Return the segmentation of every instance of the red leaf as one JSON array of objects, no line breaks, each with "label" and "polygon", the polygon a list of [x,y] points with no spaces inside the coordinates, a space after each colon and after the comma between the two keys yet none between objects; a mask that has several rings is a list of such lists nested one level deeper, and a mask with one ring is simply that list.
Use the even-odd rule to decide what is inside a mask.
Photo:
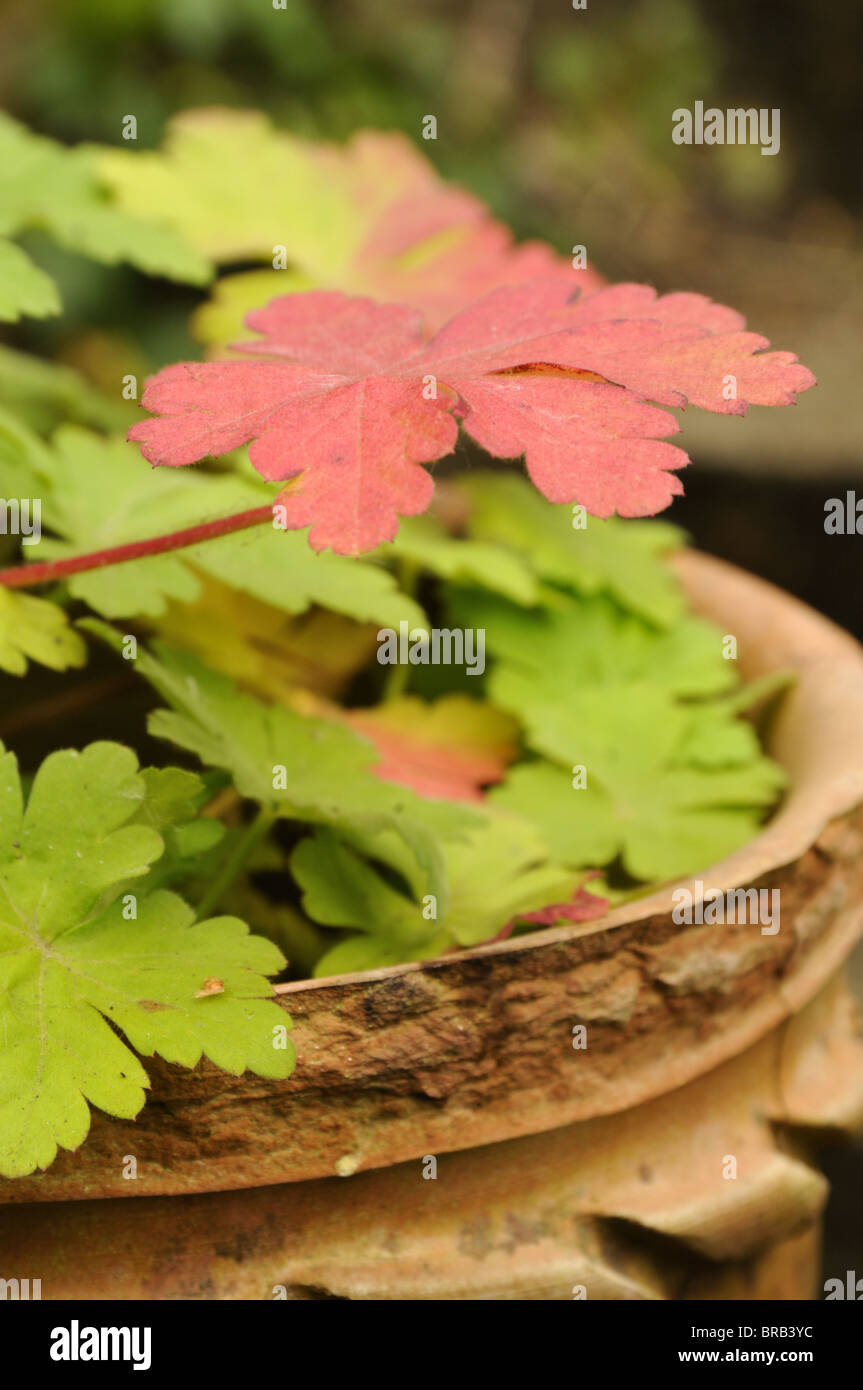
[{"label": "red leaf", "polygon": [[547,907],[538,911],[523,914],[516,920],[542,926],[551,926],[562,921],[576,923],[594,920],[602,916],[607,912],[609,904],[607,899],[590,893],[580,886],[576,890],[569,902]]},{"label": "red leaf", "polygon": [[318,147],[317,158],[328,165],[333,183],[346,182],[357,210],[357,221],[368,221],[368,230],[344,266],[335,267],[331,288],[370,295],[379,300],[410,305],[421,310],[426,329],[435,330],[461,309],[498,286],[519,284],[532,279],[555,276],[587,294],[606,282],[591,268],[576,269],[544,242],[517,245],[510,230],[491,216],[485,204],[474,195],[445,181],[405,136],[364,130],[342,151]]},{"label": "red leaf", "polygon": [[514,720],[484,703],[459,694],[442,697],[431,706],[414,697],[403,697],[367,710],[343,711],[344,721],[371,740],[382,757],[373,770],[378,778],[410,787],[422,796],[461,801],[481,801],[483,788],[500,781],[517,751],[517,726]]},{"label": "red leaf", "polygon": [[[494,944],[508,939],[518,923],[528,923],[539,926],[551,926],[563,922],[579,923],[598,919],[608,911],[609,903],[605,898],[589,893],[580,885],[574,892],[572,898],[567,902],[555,905],[533,912],[524,913],[512,919],[492,937],[479,944],[484,945]],[[596,877],[599,871],[593,871],[585,876],[584,882]]]},{"label": "red leaf", "polygon": [[740,316],[697,295],[656,296],[647,286],[615,286],[574,300],[571,285],[554,277],[494,291],[453,318],[427,343],[418,316],[408,309],[326,291],[280,297],[247,317],[247,325],[262,337],[239,348],[271,360],[180,364],[158,374],[147,386],[142,403],[162,417],[137,423],[129,433],[152,463],[182,465],[249,443],[251,462],[266,479],[298,479],[279,499],[282,523],[292,529],[309,526],[312,547],[358,554],[394,537],[399,517],[423,511],[431,500],[432,482],[423,465],[453,450],[459,421],[477,442],[497,457],[525,456],[528,473],[550,501],[580,503],[599,517],[653,515],[683,489],[674,472],[689,461],[684,452],[660,439],[678,430],[677,421],[645,398],[675,407],[692,402],[723,413],[743,413],[749,403],[784,404],[815,381],[789,352],[762,354],[766,339],[739,331]]},{"label": "red leaf", "polygon": [[[509,229],[487,216],[455,231],[450,229],[449,243],[439,247],[434,254],[421,259],[409,255],[387,258],[387,250],[393,243],[393,232],[403,233],[405,225],[414,231],[418,242],[430,233],[427,224],[420,229],[416,214],[406,221],[397,206],[386,213],[375,232],[354,256],[351,271],[362,288],[381,300],[405,303],[421,308],[427,329],[437,329],[458,312],[497,287],[517,285],[539,278],[556,278],[572,292],[590,293],[605,282],[590,268],[576,269],[541,241],[516,244]],[[407,237],[398,236],[406,252],[411,250]]]}]

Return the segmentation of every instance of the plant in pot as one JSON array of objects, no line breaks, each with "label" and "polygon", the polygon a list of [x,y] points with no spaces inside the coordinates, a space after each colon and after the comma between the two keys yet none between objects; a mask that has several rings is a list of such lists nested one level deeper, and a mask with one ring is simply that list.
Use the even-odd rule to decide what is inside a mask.
[{"label": "plant in pot", "polygon": [[[111,358],[112,395],[55,363],[6,348],[0,445],[5,493],[18,501],[22,554],[2,572],[3,667],[22,678],[31,662],[65,673],[96,653],[105,675],[37,698],[22,724],[52,743],[31,765],[4,753],[0,1011],[0,1231],[8,1260],[39,1255],[48,1297],[87,1291],[93,1297],[451,1296],[737,1297],[743,1286],[793,1295],[808,1287],[824,1185],[808,1159],[812,1134],[852,1127],[861,1106],[852,1023],[837,972],[859,932],[861,760],[847,746],[863,707],[863,667],[855,644],[783,594],[684,547],[675,526],[648,520],[682,491],[674,409],[692,405],[727,414],[793,402],[812,374],[703,296],[617,284],[537,243],[518,246],[475,197],[445,184],[401,138],[364,132],[342,150],[293,139],[253,113],[202,111],[177,119],[161,152],[65,151],[9,122],[1,130],[21,172],[20,214],[6,230],[51,229],[81,253],[202,286],[226,265],[190,321],[205,358],[161,367],[139,397],[137,374]],[[2,301],[6,318],[58,311],[55,287],[11,238]],[[80,214],[72,234],[53,204],[44,168],[74,183]],[[103,1255],[120,1241],[141,1252],[118,1286]]]}]

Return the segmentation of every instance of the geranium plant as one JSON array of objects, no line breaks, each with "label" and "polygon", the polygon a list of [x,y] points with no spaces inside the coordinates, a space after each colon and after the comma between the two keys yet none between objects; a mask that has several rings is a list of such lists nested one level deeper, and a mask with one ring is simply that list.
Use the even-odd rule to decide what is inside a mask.
[{"label": "geranium plant", "polygon": [[674,409],[692,405],[725,414],[790,403],[813,379],[794,357],[744,329],[740,314],[695,295],[616,284],[538,244],[518,246],[475,197],[446,185],[401,137],[365,133],[340,150],[296,140],[252,113],[194,112],[179,119],[159,153],[61,149],[6,120],[0,130],[10,185],[0,246],[0,314],[8,320],[60,311],[57,288],[14,238],[46,228],[76,252],[210,288],[191,321],[206,356],[158,369],[140,394],[134,374],[120,370],[114,399],[57,365],[5,348],[0,359],[0,468],[8,518],[28,500],[41,517],[0,575],[0,664],[19,679],[35,661],[61,672],[86,662],[89,642],[105,643],[158,698],[148,731],[165,746],[165,765],[141,768],[137,739],[75,746],[74,728],[57,723],[57,751],[21,774],[11,748],[3,758],[0,941],[0,1176],[26,1175],[86,1138],[91,1104],[122,1118],[138,1113],[149,1080],[137,1055],[285,1078],[294,1064],[286,1014],[270,998],[280,982],[421,960],[549,926],[598,920],[611,903],[708,866],[751,839],[783,790],[783,772],[764,752],[745,710],[780,689],[783,678],[741,687],[727,636],[689,611],[669,556],[684,540],[673,525],[647,520],[682,491]]}]

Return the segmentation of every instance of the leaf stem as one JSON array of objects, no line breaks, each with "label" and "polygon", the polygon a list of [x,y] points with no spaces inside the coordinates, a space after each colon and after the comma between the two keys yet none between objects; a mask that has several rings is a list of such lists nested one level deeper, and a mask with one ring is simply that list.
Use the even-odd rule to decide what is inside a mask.
[{"label": "leaf stem", "polygon": [[55,581],[71,575],[177,550],[271,521],[273,516],[272,505],[265,505],[145,540],[133,542],[85,554],[56,560],[20,565],[0,570],[0,584],[8,588],[24,588]]},{"label": "leaf stem", "polygon": [[202,920],[209,916],[242,869],[252,851],[269,830],[276,818],[272,812],[262,806],[255,817],[245,828],[236,841],[232,851],[227,857],[219,873],[213,878],[198,904],[197,913],[198,920]]}]

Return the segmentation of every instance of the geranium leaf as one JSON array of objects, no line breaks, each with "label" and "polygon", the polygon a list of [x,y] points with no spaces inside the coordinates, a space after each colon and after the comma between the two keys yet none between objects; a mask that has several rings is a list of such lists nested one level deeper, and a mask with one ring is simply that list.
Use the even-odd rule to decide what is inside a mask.
[{"label": "geranium leaf", "polygon": [[15,321],[23,316],[44,317],[60,312],[62,306],[57,288],[51,278],[35,264],[27,254],[13,242],[0,238],[0,320]]},{"label": "geranium leaf", "polygon": [[591,268],[576,268],[541,242],[516,246],[508,229],[494,220],[480,198],[443,180],[415,146],[401,134],[360,130],[343,148],[305,140],[276,129],[258,112],[213,109],[185,112],[171,121],[161,152],[104,151],[99,169],[125,209],[145,217],[154,211],[188,243],[216,261],[260,260],[271,267],[277,248],[283,248],[286,268],[249,271],[227,276],[215,286],[212,299],[195,315],[194,328],[202,343],[222,350],[239,334],[246,313],[275,296],[301,289],[334,288],[420,308],[426,323],[434,328],[481,294],[498,286],[555,274],[571,288],[593,289],[603,282]]},{"label": "geranium leaf", "polygon": [[680,696],[704,696],[731,689],[738,681],[734,663],[723,658],[721,632],[705,619],[687,616],[670,628],[655,628],[602,596],[583,600],[561,596],[559,606],[530,610],[507,602],[498,596],[478,591],[449,589],[449,607],[456,620],[485,630],[487,651],[495,660],[488,687],[496,703],[520,716],[533,704],[563,702],[571,691],[595,685],[618,686],[646,681]]},{"label": "geranium leaf", "polygon": [[772,805],[787,779],[780,767],[751,747],[744,762],[740,746],[733,748],[725,766],[707,765],[692,742],[693,710],[676,704],[668,692],[646,685],[613,685],[576,690],[556,704],[532,707],[527,717],[530,745],[554,762],[523,764],[512,769],[504,783],[489,794],[492,801],[525,817],[538,827],[558,860],[574,866],[601,866],[619,855],[627,871],[635,878],[660,880],[703,869],[745,843],[756,832],[761,816]]},{"label": "geranium leaf", "polygon": [[[399,515],[415,515],[429,507],[433,482],[423,467],[454,448],[457,418],[475,441],[496,457],[524,456],[531,479],[552,502],[579,502],[598,517],[652,515],[683,489],[674,472],[687,462],[685,453],[660,439],[678,430],[677,420],[643,400],[648,394],[668,405],[684,405],[689,398],[712,409],[742,414],[748,401],[780,405],[814,380],[788,353],[754,354],[767,343],[754,335],[723,332],[730,313],[694,296],[670,296],[671,305],[639,287],[602,290],[573,303],[571,286],[553,278],[495,291],[459,314],[425,343],[419,316],[406,308],[320,291],[278,298],[246,319],[261,340],[241,345],[244,352],[270,360],[175,364],[149,381],[142,403],[159,417],[138,423],[130,433],[151,462],[179,466],[250,443],[250,459],[262,477],[297,480],[280,496],[282,522],[291,530],[309,526],[312,547],[357,554],[395,536]],[[733,403],[721,394],[728,373],[738,383]],[[628,303],[635,318],[615,319]]]},{"label": "geranium leaf", "polygon": [[0,586],[0,669],[17,676],[26,675],[29,659],[57,671],[83,666],[86,661],[86,647],[79,634],[70,627],[66,613],[57,604]]},{"label": "geranium leaf", "polygon": [[[352,677],[372,661],[378,644],[377,628],[320,607],[296,616],[201,574],[201,591],[193,603],[171,604],[156,625],[161,640],[195,654],[205,665],[236,680],[246,691],[296,707],[300,690],[331,698],[339,696]],[[413,606],[405,596],[400,616],[413,621]]]},{"label": "geranium leaf", "polygon": [[[108,264],[126,261],[149,273],[196,284],[205,284],[212,274],[208,262],[175,233],[152,218],[152,207],[140,218],[120,210],[105,197],[92,152],[83,147],[69,149],[45,137],[34,134],[7,115],[0,112],[0,236],[8,237],[29,229],[43,230],[70,250]],[[48,277],[20,257],[18,262],[25,299],[4,316],[17,317],[21,311],[44,315],[59,307],[59,299]]]},{"label": "geranium leaf", "polygon": [[[540,579],[580,595],[610,594],[621,606],[663,627],[682,617],[685,607],[682,587],[663,557],[683,543],[683,532],[667,522],[626,521],[575,515],[571,507],[550,505],[523,478],[515,474],[485,473],[463,477],[457,485],[469,498],[468,534],[476,540],[509,547],[528,562]],[[445,577],[465,581],[472,576],[454,573]]]},{"label": "geranium leaf", "polygon": [[[236,1075],[247,1068],[267,1077],[287,1077],[293,1064],[293,1051],[273,1047],[273,1028],[290,1023],[285,1014],[265,999],[272,989],[265,977],[283,968],[283,957],[269,941],[249,935],[244,923],[228,916],[195,924],[193,911],[175,894],[151,890],[150,866],[163,854],[165,832],[172,811],[187,814],[195,780],[183,773],[139,774],[134,753],[116,744],[97,743],[81,752],[55,752],[39,767],[26,807],[13,755],[2,756],[0,804],[0,1175],[13,1178],[50,1165],[59,1147],[76,1149],[88,1134],[90,1104],[127,1119],[140,1110],[149,1081],[146,1072],[116,1030],[140,1053],[192,1067],[204,1056]],[[222,987],[216,997],[199,997],[203,984],[216,977]]]},{"label": "geranium leaf", "polygon": [[[194,753],[207,766],[228,770],[238,791],[284,818],[371,832],[392,828],[405,843],[438,893],[447,892],[442,876],[442,837],[462,834],[473,822],[475,812],[448,802],[425,802],[407,789],[386,784],[374,775],[375,751],[367,740],[340,724],[265,703],[239,691],[231,681],[209,670],[189,654],[161,649],[158,657],[140,649],[135,666],[173,708],[154,712],[149,719],[150,732]],[[81,625],[120,651],[123,642],[119,634],[99,620],[83,620]]]},{"label": "geranium leaf", "polygon": [[451,537],[435,518],[427,515],[403,519],[394,542],[375,553],[385,560],[395,558],[429,571],[441,578],[479,586],[501,594],[517,603],[531,605],[539,598],[539,588],[536,577],[524,559],[500,545],[485,541]]},{"label": "geranium leaf", "polygon": [[272,264],[275,241],[287,246],[292,264],[302,267],[323,266],[342,255],[345,236],[355,237],[348,192],[316,146],[274,129],[260,112],[209,108],[182,113],[171,122],[162,151],[133,152],[103,149],[99,154],[99,172],[122,206],[131,214],[147,217],[156,207],[163,222],[206,257],[216,261],[265,260]]},{"label": "geranium leaf", "polygon": [[[142,614],[159,619],[170,600],[189,604],[201,595],[201,572],[288,613],[298,615],[315,603],[362,621],[397,627],[400,620],[423,623],[423,611],[412,599],[399,593],[395,579],[378,565],[353,562],[337,556],[314,554],[301,536],[263,526],[252,531],[228,535],[174,552],[138,559],[72,576],[68,581],[70,592],[110,619]],[[50,526],[63,539],[44,537],[39,545],[27,547],[29,559],[54,559],[140,540],[266,504],[271,496],[259,480],[232,473],[215,476],[196,472],[155,471],[148,467],[137,450],[119,438],[105,439],[80,427],[68,426],[55,433],[53,453],[43,452],[39,466],[47,492]]]},{"label": "geranium leaf", "polygon": [[415,697],[402,697],[367,710],[348,710],[343,717],[350,726],[370,739],[382,757],[373,770],[379,778],[411,787],[423,796],[461,801],[481,801],[483,788],[500,780],[517,751],[518,726],[514,720],[483,701],[454,693],[429,704]]},{"label": "geranium leaf", "polygon": [[[403,960],[427,958],[455,945],[472,946],[488,940],[513,918],[570,899],[578,882],[573,874],[551,860],[545,843],[533,827],[517,816],[490,811],[465,839],[444,845],[449,893],[445,908],[438,903],[430,916],[429,903],[395,890],[372,864],[332,833],[322,830],[300,844],[292,855],[291,868],[303,891],[303,909],[320,924],[361,931],[369,940],[368,953],[357,955],[358,947],[348,958],[367,961],[360,968]],[[325,954],[314,971],[320,977],[346,968],[343,942]]]},{"label": "geranium leaf", "polygon": [[607,912],[609,903],[607,899],[579,885],[569,900],[536,911],[521,913],[519,921],[538,926],[552,926],[559,922],[578,923],[595,920]]},{"label": "geranium leaf", "polygon": [[160,886],[194,874],[199,860],[224,839],[225,827],[218,819],[201,817],[198,813],[207,796],[202,779],[191,772],[177,768],[146,768],[140,773],[144,784],[144,797],[139,810],[130,823],[148,825],[161,836],[165,848],[155,871],[151,869],[152,881],[157,881]]}]

